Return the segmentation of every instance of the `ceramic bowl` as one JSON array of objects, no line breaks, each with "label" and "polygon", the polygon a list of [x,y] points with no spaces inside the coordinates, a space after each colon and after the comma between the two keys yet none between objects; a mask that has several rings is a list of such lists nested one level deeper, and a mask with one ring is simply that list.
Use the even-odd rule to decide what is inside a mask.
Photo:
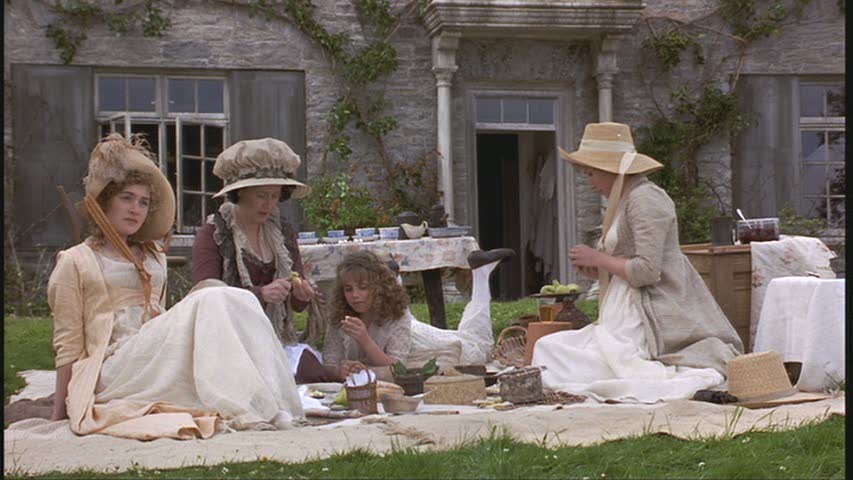
[{"label": "ceramic bowl", "polygon": [[399,227],[382,227],[378,229],[380,233],[379,232],[380,239],[385,240],[397,240],[399,237],[399,231],[400,231]]},{"label": "ceramic bowl", "polygon": [[388,394],[382,396],[381,402],[386,413],[407,413],[416,411],[422,400],[422,397],[413,397],[402,395],[386,395]]},{"label": "ceramic bowl", "polygon": [[401,227],[409,239],[417,239],[422,237],[426,232],[428,226],[427,222],[423,221],[420,225],[416,226],[405,223],[401,224]]},{"label": "ceramic bowl", "polygon": [[298,235],[298,240],[316,239],[317,235],[315,231],[307,231],[303,232],[299,232]]},{"label": "ceramic bowl", "polygon": [[355,233],[356,237],[362,238],[365,237],[370,237],[376,235],[376,229],[375,227],[371,227],[369,228],[359,228],[355,229]]}]

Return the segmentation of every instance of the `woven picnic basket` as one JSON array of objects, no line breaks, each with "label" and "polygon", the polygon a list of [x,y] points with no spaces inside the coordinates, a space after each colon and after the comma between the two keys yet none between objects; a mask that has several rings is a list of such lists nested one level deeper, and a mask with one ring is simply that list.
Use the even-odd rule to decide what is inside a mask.
[{"label": "woven picnic basket", "polygon": [[[526,346],[527,331],[524,327],[513,325],[501,331],[492,352],[492,357],[502,364],[519,368],[525,366]],[[521,333],[512,337],[507,335],[514,332]]]},{"label": "woven picnic basket", "polygon": [[424,403],[429,404],[464,405],[470,405],[474,400],[483,399],[487,397],[485,382],[482,377],[461,374],[463,375],[443,376],[435,376],[431,377],[424,382],[424,393],[430,393],[424,397]]}]

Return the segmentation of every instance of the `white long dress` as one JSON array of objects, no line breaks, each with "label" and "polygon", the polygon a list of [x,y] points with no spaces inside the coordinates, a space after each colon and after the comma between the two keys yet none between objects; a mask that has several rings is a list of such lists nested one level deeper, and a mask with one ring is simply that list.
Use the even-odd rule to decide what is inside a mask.
[{"label": "white long dress", "polygon": [[[632,287],[622,278],[614,275],[611,279],[598,321],[579,330],[568,330],[545,336],[537,341],[532,358],[532,364],[547,367],[542,374],[543,386],[550,389],[585,395],[595,400],[645,403],[690,398],[697,390],[716,387],[724,382],[724,377],[713,368],[696,368],[669,366],[650,358],[643,326],[643,312],[639,289]],[[611,228],[605,240],[605,251],[611,252],[617,242],[617,228]]]},{"label": "white long dress", "polygon": [[410,353],[405,362],[408,366],[418,366],[435,357],[439,365],[467,365],[487,363],[494,342],[490,308],[491,295],[489,288],[489,275],[498,264],[497,262],[478,267],[472,271],[472,291],[471,300],[464,309],[462,318],[456,330],[447,330],[438,328],[417,320],[407,308],[406,315],[410,318],[412,342]]},{"label": "white long dress", "polygon": [[[267,317],[253,293],[244,289],[229,287],[209,287],[193,292],[167,311],[146,322],[140,304],[142,285],[137,273],[130,262],[113,260],[98,253],[97,257],[117,310],[113,330],[100,377],[95,403],[104,403],[117,399],[169,402],[186,408],[216,411],[228,426],[234,429],[256,428],[271,424],[285,429],[293,417],[302,417],[302,408],[291,367]],[[149,258],[144,266],[152,275],[152,290],[157,293],[165,280],[165,270],[156,260]]]}]

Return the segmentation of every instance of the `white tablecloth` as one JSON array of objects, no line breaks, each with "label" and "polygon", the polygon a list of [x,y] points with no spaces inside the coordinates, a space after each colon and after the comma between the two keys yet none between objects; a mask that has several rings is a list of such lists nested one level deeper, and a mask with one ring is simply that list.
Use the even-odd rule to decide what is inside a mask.
[{"label": "white tablecloth", "polygon": [[750,312],[750,332],[751,346],[755,351],[755,342],[759,320],[768,284],[775,278],[793,276],[807,276],[810,272],[818,274],[822,278],[836,278],[828,262],[837,255],[831,250],[818,238],[798,236],[788,236],[782,235],[778,241],[756,242],[751,242],[752,286]]},{"label": "white tablecloth", "polygon": [[755,339],[755,351],[775,350],[781,354],[784,362],[802,362],[801,371],[797,386],[802,391],[819,391],[832,386],[845,378],[845,353],[844,349],[845,329],[845,279],[822,279],[811,277],[783,277],[771,280],[767,289]]},{"label": "white tablecloth", "polygon": [[468,254],[480,248],[473,237],[438,238],[425,237],[414,240],[395,240],[391,241],[379,240],[371,242],[346,242],[337,244],[301,245],[300,250],[307,275],[314,281],[334,280],[335,270],[346,254],[359,250],[371,250],[382,258],[392,257],[399,264],[401,272],[414,272],[440,268],[450,268],[469,269],[467,258]]}]

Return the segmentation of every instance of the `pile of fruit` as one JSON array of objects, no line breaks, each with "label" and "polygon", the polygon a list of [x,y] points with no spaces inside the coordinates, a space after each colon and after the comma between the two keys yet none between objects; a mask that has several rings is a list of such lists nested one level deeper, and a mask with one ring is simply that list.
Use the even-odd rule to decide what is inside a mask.
[{"label": "pile of fruit", "polygon": [[540,294],[545,295],[566,295],[580,292],[580,288],[576,283],[572,283],[565,285],[561,284],[558,280],[553,280],[551,284],[544,285],[540,290]]}]

